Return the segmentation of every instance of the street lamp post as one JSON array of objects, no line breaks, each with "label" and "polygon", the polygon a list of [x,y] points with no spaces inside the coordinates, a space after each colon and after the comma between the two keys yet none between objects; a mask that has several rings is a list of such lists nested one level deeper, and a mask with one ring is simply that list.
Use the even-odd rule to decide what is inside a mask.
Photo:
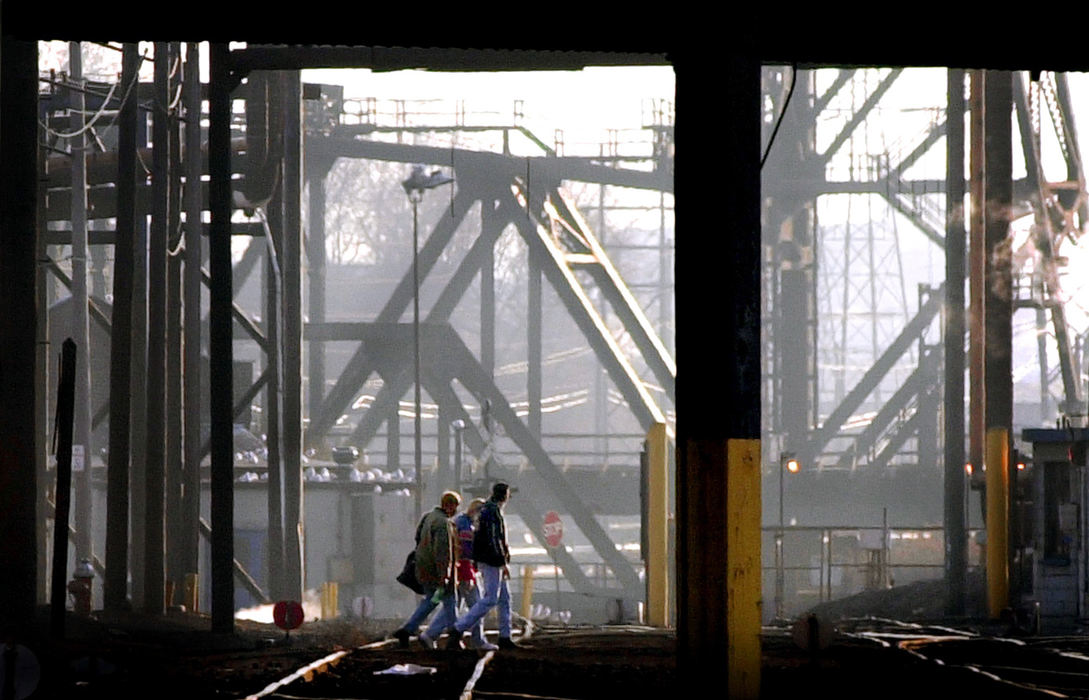
[{"label": "street lamp post", "polygon": [[462,432],[466,426],[465,421],[461,419],[457,419],[450,424],[455,429],[455,451],[454,474],[454,490],[460,493],[461,489],[462,467],[463,441]]},{"label": "street lamp post", "polygon": [[784,535],[784,472],[789,470],[793,473],[797,472],[800,465],[793,452],[782,452],[779,459],[778,480],[779,491],[778,506],[779,510],[778,527],[775,542],[776,577],[775,582],[775,615],[777,620],[783,619],[784,577],[784,549],[783,545]]},{"label": "street lamp post", "polygon": [[414,165],[409,177],[401,183],[412,205],[413,215],[413,330],[414,356],[414,424],[415,504],[417,517],[422,516],[422,429],[421,406],[421,366],[419,300],[420,283],[418,257],[418,205],[425,191],[453,182],[453,177],[445,175],[437,170],[425,175],[423,165]]}]

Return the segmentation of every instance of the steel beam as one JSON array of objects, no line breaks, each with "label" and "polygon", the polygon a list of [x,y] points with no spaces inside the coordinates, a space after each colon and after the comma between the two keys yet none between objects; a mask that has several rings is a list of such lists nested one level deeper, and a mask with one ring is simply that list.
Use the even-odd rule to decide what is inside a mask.
[{"label": "steel beam", "polygon": [[185,187],[183,191],[185,214],[184,277],[184,355],[183,359],[184,447],[185,487],[183,493],[183,572],[197,574],[199,559],[199,531],[201,480],[201,374],[202,370],[201,321],[203,246],[203,203],[201,183],[202,172],[200,116],[202,112],[199,65],[199,43],[187,43],[183,95],[186,118],[185,129]]},{"label": "steel beam", "polygon": [[[81,134],[71,139],[72,281],[72,296],[73,310],[70,337],[76,340],[75,376],[74,443],[80,459],[73,459],[75,502],[75,523],[78,534],[76,542],[76,561],[92,557],[91,524],[92,516],[90,474],[94,451],[91,442],[91,414],[90,329],[88,315],[89,300],[87,278],[88,232],[86,210],[86,135]],[[69,66],[71,80],[79,86],[83,80],[80,42],[69,42]],[[74,131],[85,129],[84,95],[77,92],[74,96],[76,110]]]},{"label": "steel beam", "polygon": [[440,166],[450,166],[453,161],[464,171],[470,170],[490,173],[499,178],[510,178],[525,173],[528,166],[543,181],[572,180],[641,189],[673,192],[673,180],[668,172],[660,170],[647,171],[620,168],[595,163],[591,159],[559,156],[515,157],[498,153],[405,144],[314,135],[308,147],[311,155],[322,158],[362,158],[411,164],[422,163]]},{"label": "steel beam", "polygon": [[[325,399],[320,414],[310,416],[310,432],[315,442],[332,427],[354,398],[354,394],[370,374],[370,362],[367,357],[365,348],[361,347],[352,356]],[[450,216],[442,216],[419,252],[420,277],[424,278],[436,262],[470,207],[479,198],[478,189],[470,185],[464,177],[460,182],[452,204]],[[411,301],[413,292],[412,274],[410,269],[402,278],[376,319],[379,322],[392,322],[398,320]]]},{"label": "steel beam", "polygon": [[37,521],[45,515],[38,512],[35,450],[36,420],[33,408],[41,390],[35,387],[37,359],[37,331],[46,309],[39,307],[36,295],[37,215],[38,198],[37,43],[4,37],[0,63],[0,114],[0,151],[3,155],[5,173],[0,183],[0,309],[0,380],[4,388],[4,401],[0,402],[0,538],[0,598],[0,633],[9,639],[27,638],[31,632],[37,606],[38,550]]},{"label": "steel beam", "polygon": [[146,479],[145,486],[146,520],[142,524],[144,531],[144,613],[159,615],[164,614],[165,506],[165,450],[164,441],[166,430],[164,389],[166,374],[166,317],[167,235],[169,212],[169,170],[170,166],[168,108],[170,100],[168,51],[166,42],[155,42],[153,132],[153,150],[152,173],[153,201],[151,232],[148,249],[148,314],[146,404]]},{"label": "steel beam", "polygon": [[[327,176],[333,164],[331,160],[308,157],[306,163],[306,175],[309,185],[309,205],[308,209],[309,227],[306,252],[309,265],[309,322],[321,323],[326,320],[326,232],[325,224]],[[308,415],[312,417],[320,414],[324,395],[326,371],[325,344],[321,341],[311,341],[308,345]],[[304,436],[306,447],[317,447],[312,440],[312,431],[308,429]]]},{"label": "steel beam", "polygon": [[[107,610],[120,611],[127,606],[128,593],[129,543],[128,535],[130,511],[129,495],[131,434],[130,430],[131,404],[130,390],[133,268],[135,228],[136,128],[136,108],[134,99],[127,99],[121,108],[119,118],[117,196],[117,242],[114,259],[113,304],[111,315],[110,410],[108,454],[107,491],[106,577],[104,584],[104,602]],[[129,43],[124,46],[121,80],[125,85],[136,79],[139,62],[136,44]]]},{"label": "steel beam", "polygon": [[283,74],[284,146],[283,175],[284,229],[282,244],[282,379],[283,452],[284,466],[285,575],[285,593],[300,601],[306,587],[304,536],[305,515],[302,461],[302,281],[301,277],[302,259],[301,193],[302,183],[302,104],[300,74],[296,71]]},{"label": "steel beam", "polygon": [[[454,418],[463,420],[466,427],[463,431],[465,444],[474,455],[480,456],[486,452],[487,444],[458,397],[451,388],[449,376],[437,379],[428,373],[428,391],[440,405],[446,407]],[[583,595],[600,596],[608,593],[593,583],[583,571],[578,561],[562,546],[552,550],[557,562],[574,591]],[[545,542],[543,527],[543,513],[535,498],[520,496],[511,501],[511,506],[521,517],[541,543]],[[488,469],[489,475],[495,480],[505,480],[524,489],[523,477],[518,473],[498,464],[493,460]]]},{"label": "steel beam", "polygon": [[945,254],[944,367],[943,395],[944,471],[945,578],[948,592],[945,611],[950,616],[961,616],[965,613],[967,576],[967,514],[965,510],[965,422],[964,409],[965,343],[966,324],[965,317],[966,240],[965,235],[965,134],[964,125],[965,103],[965,70],[949,69],[947,73],[946,168],[947,173]]},{"label": "steel beam", "polygon": [[675,400],[676,363],[617,269],[612,263],[604,247],[571,202],[560,191],[558,187],[551,190],[551,203],[561,220],[576,231],[595,262],[582,268],[590,272],[602,293],[627,330],[647,365],[670,399]]},{"label": "steel beam", "polygon": [[[759,456],[761,408],[760,299],[761,240],[760,233],[760,63],[743,33],[735,28],[723,42],[727,52],[719,58],[718,99],[732,107],[725,115],[684,105],[697,105],[705,89],[691,71],[701,56],[679,58],[677,65],[678,156],[676,160],[677,229],[701,230],[711,210],[727,212],[723,228],[727,235],[703,237],[698,247],[676,249],[676,353],[684,361],[677,378],[677,655],[678,693],[700,694],[708,687],[723,688],[729,697],[744,699],[760,697],[760,653]],[[716,161],[728,165],[711,179],[701,154],[685,149],[684,133],[698,139],[709,132],[723,135],[715,149]],[[730,261],[731,274],[722,275],[722,261]],[[739,507],[738,497],[750,498],[749,508]],[[687,161],[679,154],[687,152],[693,160]]]},{"label": "steel beam", "polygon": [[514,223],[527,245],[543,262],[542,268],[545,276],[564,303],[576,324],[587,339],[602,364],[629,405],[631,411],[644,429],[657,422],[665,423],[663,414],[630,364],[598,312],[566,263],[564,255],[552,239],[550,231],[532,215],[515,217]]},{"label": "steel beam", "polygon": [[803,463],[813,464],[828,443],[839,431],[844,423],[854,412],[898,360],[922,334],[942,307],[943,301],[943,292],[941,287],[931,293],[930,297],[875,362],[832,412],[819,429],[812,433],[804,450]]},{"label": "steel beam", "polygon": [[226,44],[214,43],[210,46],[209,123],[209,156],[211,228],[209,239],[209,269],[211,277],[209,325],[210,365],[211,469],[212,587],[212,627],[215,632],[229,634],[234,632],[233,541],[233,338],[231,318],[232,280],[230,221],[232,208],[230,149],[231,90],[236,78],[231,74],[229,52]]},{"label": "steel beam", "polygon": [[818,160],[822,169],[848,139],[857,127],[862,123],[899,76],[903,69],[892,69],[870,94],[864,102],[834,139],[825,152],[818,156]]},{"label": "steel beam", "polygon": [[283,234],[282,187],[277,186],[269,203],[265,274],[265,308],[266,360],[264,373],[266,378],[264,410],[267,453],[267,571],[270,594],[277,600],[285,599],[285,593],[282,589],[285,575],[284,503],[284,482],[282,428],[283,424],[281,380],[282,372],[280,329],[282,314],[280,295],[282,284],[283,270],[280,264]]},{"label": "steel beam", "polygon": [[[455,379],[476,397],[480,404],[490,401],[491,415],[527,458],[537,473],[549,487],[615,575],[629,598],[642,600],[644,588],[629,561],[617,550],[616,546],[544,449],[509,405],[494,381],[453,329],[448,326],[427,326],[424,342],[428,357],[441,359],[428,365],[431,373],[442,373],[444,386]],[[543,521],[528,522],[540,540],[544,542]]]},{"label": "steel beam", "polygon": [[[165,602],[168,607],[173,606],[175,594],[183,592],[185,583],[183,558],[185,532],[182,526],[182,497],[184,488],[183,447],[184,434],[182,369],[183,365],[182,293],[181,206],[182,176],[180,118],[180,102],[170,110],[169,119],[170,148],[167,282],[166,387],[166,422],[165,503],[166,593]],[[173,42],[168,46],[171,63],[179,67],[170,78],[170,94],[175,95],[175,86],[181,86],[181,49],[179,43]]]},{"label": "steel beam", "polygon": [[553,70],[577,70],[590,66],[670,65],[663,51],[638,52],[552,51],[532,50],[388,47],[292,45],[288,46],[261,46],[231,51],[232,64],[241,72],[260,69],[277,70],[295,70],[307,68],[368,68],[380,71],[418,69],[482,72],[538,69],[544,65]]}]

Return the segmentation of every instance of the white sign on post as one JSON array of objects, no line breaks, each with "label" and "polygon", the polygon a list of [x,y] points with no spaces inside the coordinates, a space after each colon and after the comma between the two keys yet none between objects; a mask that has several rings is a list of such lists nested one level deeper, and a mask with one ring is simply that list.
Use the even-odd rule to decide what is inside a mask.
[{"label": "white sign on post", "polygon": [[71,465],[72,471],[84,471],[84,446],[80,444],[72,444],[72,454]]}]

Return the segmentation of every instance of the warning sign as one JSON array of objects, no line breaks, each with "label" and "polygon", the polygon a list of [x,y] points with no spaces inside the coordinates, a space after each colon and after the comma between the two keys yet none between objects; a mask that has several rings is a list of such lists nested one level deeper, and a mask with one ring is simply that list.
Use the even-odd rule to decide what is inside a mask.
[{"label": "warning sign", "polygon": [[558,513],[554,511],[550,511],[544,516],[543,531],[547,544],[554,548],[559,546],[562,540],[563,532],[563,524]]}]

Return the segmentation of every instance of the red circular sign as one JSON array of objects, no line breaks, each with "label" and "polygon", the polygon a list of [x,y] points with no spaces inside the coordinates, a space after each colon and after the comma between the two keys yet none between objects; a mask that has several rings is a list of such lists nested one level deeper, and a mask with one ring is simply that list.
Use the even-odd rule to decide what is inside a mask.
[{"label": "red circular sign", "polygon": [[549,511],[544,518],[543,531],[547,544],[551,547],[558,547],[562,539],[563,531],[563,524],[558,513],[554,511]]},{"label": "red circular sign", "polygon": [[296,601],[279,601],[274,605],[273,614],[275,624],[282,629],[289,630],[298,628],[302,623],[304,619],[304,613],[302,605]]}]

